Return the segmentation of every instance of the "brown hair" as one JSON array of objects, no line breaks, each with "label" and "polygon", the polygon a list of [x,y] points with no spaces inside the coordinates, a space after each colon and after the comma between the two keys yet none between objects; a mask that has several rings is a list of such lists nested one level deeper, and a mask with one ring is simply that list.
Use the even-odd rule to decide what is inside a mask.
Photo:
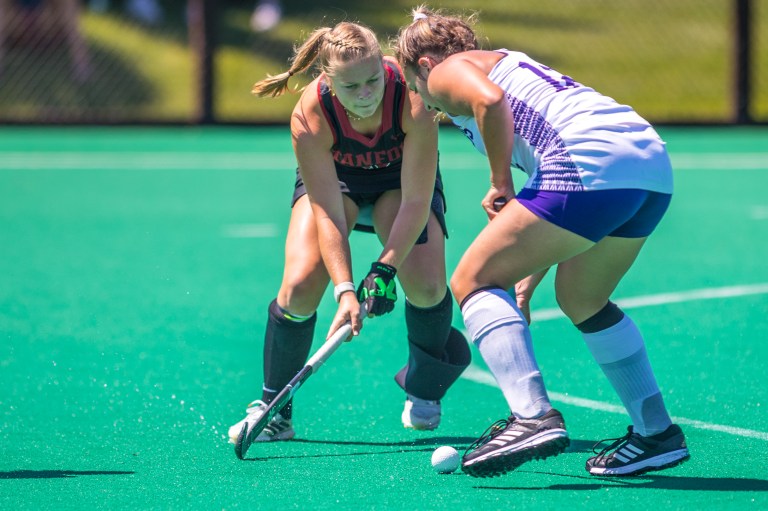
[{"label": "brown hair", "polygon": [[350,22],[340,22],[332,28],[326,27],[319,28],[312,32],[306,41],[299,47],[294,49],[294,54],[288,71],[274,76],[270,75],[255,84],[252,89],[252,93],[260,97],[270,96],[275,97],[282,95],[288,88],[288,80],[295,74],[306,71],[317,60],[319,70],[332,77],[337,65],[376,56],[383,58],[383,54],[376,36],[372,30],[365,26]]},{"label": "brown hair", "polygon": [[475,34],[471,26],[476,21],[476,13],[464,19],[458,16],[443,15],[441,11],[433,11],[422,5],[412,10],[413,21],[401,29],[393,46],[396,57],[402,68],[416,67],[419,58],[427,54],[442,59],[456,53],[478,49],[479,45]]}]

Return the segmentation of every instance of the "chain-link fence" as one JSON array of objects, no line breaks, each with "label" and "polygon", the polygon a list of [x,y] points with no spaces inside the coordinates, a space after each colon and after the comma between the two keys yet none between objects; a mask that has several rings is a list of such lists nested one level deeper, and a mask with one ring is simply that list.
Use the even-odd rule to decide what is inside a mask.
[{"label": "chain-link fence", "polygon": [[[286,122],[297,96],[290,94],[277,99],[256,99],[249,94],[251,84],[269,74],[284,70],[294,48],[312,29],[349,19],[372,26],[385,44],[407,20],[414,3],[397,0],[377,2],[281,0],[157,0],[0,0],[0,123],[140,123],[173,122],[265,123]],[[662,123],[690,123],[768,122],[768,0],[517,0],[484,0],[473,7],[479,11],[478,32],[485,38],[487,48],[502,47],[524,51],[573,78],[636,108],[645,118]],[[431,1],[430,7],[468,13],[464,0]]]}]

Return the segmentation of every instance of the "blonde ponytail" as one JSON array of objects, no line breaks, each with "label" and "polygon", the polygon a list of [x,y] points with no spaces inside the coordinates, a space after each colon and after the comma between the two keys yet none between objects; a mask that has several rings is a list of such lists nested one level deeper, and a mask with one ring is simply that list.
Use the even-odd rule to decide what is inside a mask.
[{"label": "blonde ponytail", "polygon": [[264,79],[253,85],[251,93],[259,97],[278,97],[285,93],[288,89],[288,81],[294,75],[306,71],[316,60],[322,49],[325,42],[326,35],[330,33],[333,29],[326,27],[316,29],[302,45],[294,50],[294,54],[289,70],[277,75],[269,75]]}]

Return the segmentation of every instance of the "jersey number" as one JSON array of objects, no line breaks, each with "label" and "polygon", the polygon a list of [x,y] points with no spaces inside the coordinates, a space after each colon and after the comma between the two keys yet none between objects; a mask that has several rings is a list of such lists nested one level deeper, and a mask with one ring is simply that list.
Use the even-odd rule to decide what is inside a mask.
[{"label": "jersey number", "polygon": [[546,66],[539,64],[538,67],[527,62],[519,61],[519,66],[532,72],[553,87],[554,87],[557,92],[571,88],[577,87],[578,85],[572,78],[566,75],[561,75],[559,79],[551,76],[552,69]]}]

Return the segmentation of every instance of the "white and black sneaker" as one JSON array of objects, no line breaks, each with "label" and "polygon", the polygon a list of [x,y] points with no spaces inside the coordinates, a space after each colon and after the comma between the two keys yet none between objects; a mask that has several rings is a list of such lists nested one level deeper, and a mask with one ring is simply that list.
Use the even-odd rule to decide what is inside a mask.
[{"label": "white and black sneaker", "polygon": [[[586,463],[586,469],[591,475],[618,476],[638,475],[646,472],[666,469],[682,463],[690,458],[683,432],[678,425],[672,424],[664,432],[646,437],[634,432],[633,427],[629,425],[627,434],[620,438],[599,441],[592,449],[597,455],[588,459]],[[598,453],[597,449],[602,443],[613,442]]]},{"label": "white and black sneaker", "polygon": [[407,393],[407,397],[401,417],[404,427],[417,430],[434,430],[439,426],[441,419],[441,406],[440,401],[428,400],[421,399]]},{"label": "white and black sneaker", "polygon": [[564,451],[571,444],[562,415],[554,408],[541,417],[534,419],[522,419],[511,416],[507,419],[502,419],[491,425],[481,437],[468,447],[462,458],[462,471],[474,477],[493,477],[512,471],[527,461],[555,456]]},{"label": "white and black sneaker", "polygon": [[[295,435],[291,420],[285,418],[278,412],[273,419],[265,426],[263,431],[252,441],[256,442],[260,442],[292,439]],[[236,444],[238,436],[243,428],[243,425],[247,422],[252,425],[258,422],[267,408],[267,404],[260,400],[255,400],[249,404],[246,410],[246,417],[229,428],[228,433],[229,439],[229,443]]]}]

